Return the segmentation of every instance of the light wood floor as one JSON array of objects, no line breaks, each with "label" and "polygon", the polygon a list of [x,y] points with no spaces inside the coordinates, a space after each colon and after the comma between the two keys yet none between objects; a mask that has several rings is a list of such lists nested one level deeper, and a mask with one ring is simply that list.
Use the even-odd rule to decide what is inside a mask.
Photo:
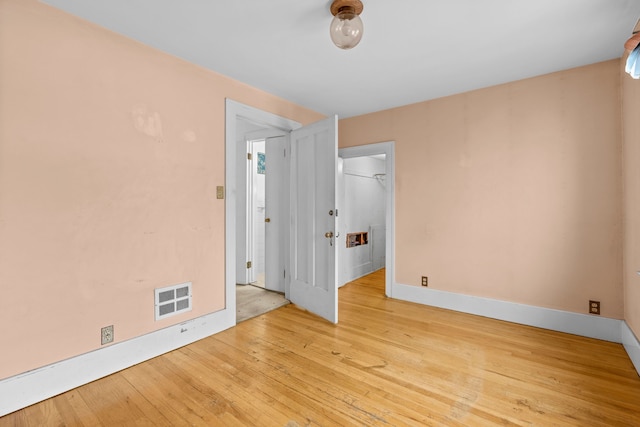
[{"label": "light wood floor", "polygon": [[515,425],[522,426],[640,426],[640,381],[621,345],[487,319],[385,298],[383,294],[384,272],[379,272],[349,284],[340,290],[339,325],[331,325],[291,304],[240,324],[234,328],[12,414],[0,419],[0,426],[9,426],[234,425],[265,426],[409,425],[467,426]]}]

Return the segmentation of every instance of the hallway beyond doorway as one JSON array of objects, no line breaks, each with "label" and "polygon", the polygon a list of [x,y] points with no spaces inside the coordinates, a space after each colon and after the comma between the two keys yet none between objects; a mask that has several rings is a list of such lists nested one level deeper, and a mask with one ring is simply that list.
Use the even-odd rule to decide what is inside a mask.
[{"label": "hallway beyond doorway", "polygon": [[288,304],[290,303],[282,293],[271,291],[251,284],[247,285],[242,285],[238,284],[236,287],[236,322],[238,323],[260,315]]}]

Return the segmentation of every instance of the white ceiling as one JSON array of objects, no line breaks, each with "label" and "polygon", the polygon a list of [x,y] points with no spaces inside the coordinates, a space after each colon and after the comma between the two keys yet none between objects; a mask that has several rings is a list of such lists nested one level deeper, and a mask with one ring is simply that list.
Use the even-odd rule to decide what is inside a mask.
[{"label": "white ceiling", "polygon": [[349,51],[338,50],[330,41],[328,28],[332,17],[329,11],[331,0],[120,0],[98,1],[76,0],[44,0],[44,2],[151,46],[327,115],[337,114],[342,118],[358,115],[620,57],[640,14],[640,0],[363,0],[364,35],[360,45]]}]

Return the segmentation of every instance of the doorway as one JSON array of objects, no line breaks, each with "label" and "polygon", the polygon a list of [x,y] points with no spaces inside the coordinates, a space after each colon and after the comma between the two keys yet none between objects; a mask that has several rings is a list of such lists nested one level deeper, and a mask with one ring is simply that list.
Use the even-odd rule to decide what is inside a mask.
[{"label": "doorway", "polygon": [[[252,248],[248,241],[248,232],[250,225],[256,230],[260,230],[260,224],[256,225],[257,218],[250,222],[248,212],[250,202],[248,184],[251,174],[247,155],[251,150],[250,141],[266,141],[272,137],[285,134],[300,127],[298,123],[227,99],[226,131],[225,212],[226,219],[225,224],[225,311],[234,316],[234,324],[246,317],[239,317],[237,310],[240,305],[247,307],[247,302],[253,307],[254,300],[263,298],[269,291],[246,284],[254,282],[259,273],[252,276],[252,271],[246,267],[248,262],[252,261],[254,249],[265,254],[264,244],[267,240],[266,233],[262,242],[255,242]],[[244,301],[239,301],[237,289],[238,283],[251,287],[249,301],[243,295]],[[279,306],[280,302],[273,302],[273,295],[268,295],[266,311]],[[255,146],[253,151],[262,153],[261,146]],[[252,206],[259,209],[262,205],[259,201]],[[282,295],[277,295],[283,303],[287,302]],[[262,293],[256,297],[254,289]],[[262,218],[262,227],[264,227],[264,218]],[[269,286],[265,279],[265,286]]]},{"label": "doorway", "polygon": [[[351,276],[358,277],[368,272],[365,267],[377,272],[384,263],[385,296],[393,297],[395,274],[395,175],[394,142],[391,141],[339,149],[338,153],[342,166],[342,176],[351,177],[356,181],[361,180],[367,180],[362,188],[368,188],[373,192],[380,190],[384,199],[384,213],[372,215],[368,211],[366,223],[358,223],[348,224],[348,218],[358,217],[358,209],[367,210],[372,209],[367,200],[356,200],[350,204],[342,201],[343,206],[347,209],[355,209],[355,212],[345,212],[341,215],[346,223],[341,225],[340,230],[345,236],[343,252],[351,251],[351,257],[356,259],[352,264]],[[348,235],[355,234],[354,238],[364,243],[364,236],[359,235],[366,232],[367,248],[346,248]],[[343,280],[348,280],[349,272],[343,272]],[[372,265],[368,267],[366,262],[361,262],[366,258]],[[381,163],[377,170],[374,166],[376,162]],[[360,260],[357,256],[356,250],[360,250]],[[357,268],[362,268],[361,274],[357,273]],[[346,254],[341,259],[348,259]],[[344,197],[348,197],[346,189]],[[346,187],[344,181],[341,186]],[[385,234],[382,239],[381,233]]]},{"label": "doorway", "polygon": [[340,261],[340,267],[339,282],[340,286],[384,268],[386,255],[386,154],[377,155],[340,158],[338,178],[339,184],[339,198],[342,209],[339,217],[340,229],[344,238],[343,242],[339,243]]},{"label": "doorway", "polygon": [[[244,221],[245,210],[239,206],[245,202],[246,171],[239,159],[246,155],[246,148],[237,143],[245,138],[238,132],[237,121],[242,119],[287,133],[290,139],[291,177],[297,177],[291,180],[291,205],[305,199],[307,187],[325,190],[333,189],[332,178],[337,171],[329,167],[332,161],[337,163],[337,117],[328,118],[303,127],[297,122],[226,99],[226,105],[225,196],[225,312],[235,317],[236,299],[235,287],[238,279],[246,275],[246,265],[238,261],[246,251]],[[307,205],[316,207],[311,225],[324,233],[315,233],[309,238],[296,234],[307,229],[301,226],[309,223],[310,216],[296,216],[293,212],[300,212],[305,205],[296,205],[296,209],[285,208],[285,212],[291,212],[291,223],[283,228],[283,232],[291,235],[284,238],[290,255],[284,257],[285,267],[285,292],[297,304],[333,322],[337,322],[337,251],[328,248],[335,248],[334,239],[339,231],[333,221],[338,215],[335,198],[325,193],[322,197],[315,197]],[[355,157],[379,154],[386,154],[387,202],[385,255],[387,268],[385,274],[385,295],[392,296],[394,257],[394,228],[393,167],[394,142],[389,142],[341,150],[344,157]],[[305,268],[302,262],[316,263],[319,258],[314,256],[309,259],[298,250],[298,245],[307,245],[303,249],[311,255],[332,251],[332,256],[323,256],[325,261],[333,258],[334,262],[322,264],[320,268]],[[315,293],[305,292],[307,272],[314,272],[315,284],[309,284]],[[330,286],[324,279],[335,275],[334,285]],[[333,315],[321,313],[321,309],[328,309]],[[319,174],[304,176],[308,172]],[[284,191],[285,198],[290,193]],[[329,154],[333,145],[333,154]],[[285,156],[289,157],[288,148]],[[316,271],[323,277],[316,276]]]},{"label": "doorway", "polygon": [[[284,278],[273,271],[279,269],[285,248],[280,243],[279,228],[282,221],[281,208],[283,201],[280,194],[285,178],[286,169],[279,158],[282,136],[265,138],[264,135],[282,133],[276,129],[264,128],[244,134],[242,145],[246,146],[246,155],[239,159],[239,168],[243,169],[246,156],[246,208],[243,224],[238,227],[246,230],[246,261],[240,260],[239,268],[246,267],[245,283],[238,282],[236,286],[236,321],[241,322],[278,308],[289,303],[284,294]],[[247,120],[239,120],[238,129],[248,129]]]}]

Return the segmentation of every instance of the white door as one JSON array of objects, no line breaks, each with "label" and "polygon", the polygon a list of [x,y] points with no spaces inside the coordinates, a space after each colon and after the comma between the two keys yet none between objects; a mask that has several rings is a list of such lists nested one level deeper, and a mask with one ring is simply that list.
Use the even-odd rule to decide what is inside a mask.
[{"label": "white door", "polygon": [[266,139],[265,178],[265,197],[266,203],[265,220],[265,288],[271,290],[285,293],[285,251],[288,233],[286,233],[289,216],[286,206],[289,191],[288,182],[288,165],[286,157],[287,136],[279,136]]},{"label": "white door", "polygon": [[290,195],[291,209],[290,247],[291,258],[290,262],[291,278],[288,298],[294,303],[334,323],[338,323],[337,300],[337,277],[336,222],[337,208],[336,204],[337,140],[337,115],[293,131],[290,136],[291,146],[291,191]]},{"label": "white door", "polygon": [[248,209],[247,216],[247,260],[251,261],[251,266],[247,268],[248,278],[248,282],[264,287],[265,283],[265,223],[266,193],[265,189],[266,175],[264,170],[265,146],[265,139],[248,141],[250,157],[249,155],[249,167],[247,168],[248,196],[247,205]]}]

